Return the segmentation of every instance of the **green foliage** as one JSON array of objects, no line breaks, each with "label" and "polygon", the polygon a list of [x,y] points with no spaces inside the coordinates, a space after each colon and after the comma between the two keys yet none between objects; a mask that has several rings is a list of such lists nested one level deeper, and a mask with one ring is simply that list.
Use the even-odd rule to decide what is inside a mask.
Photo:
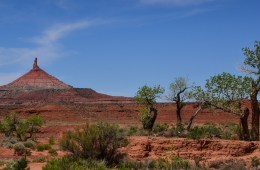
[{"label": "green foliage", "polygon": [[64,158],[55,159],[48,161],[46,165],[41,169],[46,170],[84,170],[88,169],[99,170],[105,170],[107,169],[104,161],[98,161],[90,159],[84,159],[68,157],[62,157]]},{"label": "green foliage", "polygon": [[151,118],[152,116],[149,109],[147,108],[141,108],[139,111],[139,116],[140,120],[145,128],[146,127],[152,126],[153,121],[152,123]]},{"label": "green foliage", "polygon": [[27,168],[28,162],[26,159],[26,158],[23,157],[19,159],[14,161],[14,160],[7,163],[5,168],[2,170],[26,170],[30,168]]},{"label": "green foliage", "polygon": [[162,169],[181,170],[179,169],[186,170],[191,169],[191,167],[188,161],[180,157],[175,157],[169,160],[164,159],[152,160],[145,160],[144,162],[126,161],[121,163],[118,167],[119,170],[130,170],[134,169],[135,170],[140,169],[147,170],[145,169],[153,170],[157,170],[159,169],[164,170]]},{"label": "green foliage", "polygon": [[52,156],[57,156],[58,154],[56,149],[51,148],[51,149],[48,150],[48,153]]},{"label": "green foliage", "polygon": [[75,157],[84,158],[91,158],[97,160],[105,160],[108,165],[111,165],[119,162],[123,155],[117,152],[117,149],[123,146],[127,146],[127,139],[124,133],[120,130],[118,126],[112,124],[100,122],[96,124],[91,125],[87,124],[82,128],[74,131],[69,131],[63,134],[63,136],[60,142],[60,146],[63,150],[71,152]]},{"label": "green foliage", "polygon": [[179,95],[179,99],[181,99],[180,103],[181,102],[182,102],[189,98],[189,92],[187,91],[188,87],[188,82],[185,78],[181,77],[177,77],[170,85],[169,90],[170,90],[170,94],[167,97],[168,99],[175,102]]},{"label": "green foliage", "polygon": [[54,145],[55,144],[55,140],[53,136],[52,135],[49,139],[49,143],[50,145]]},{"label": "green foliage", "polygon": [[34,159],[33,159],[32,163],[33,162],[41,163],[46,162],[46,158],[42,156],[40,157],[38,157]]},{"label": "green foliage", "polygon": [[35,142],[31,140],[26,140],[28,141],[23,142],[24,146],[28,148],[33,149],[35,148],[36,144]]},{"label": "green foliage", "polygon": [[225,72],[212,77],[210,79],[206,80],[206,84],[205,86],[209,95],[211,99],[211,105],[216,106],[214,107],[220,108],[228,112],[234,113],[240,115],[241,113],[241,100],[242,100],[249,97],[251,89],[251,78],[247,77],[238,76],[232,75],[229,73],[225,73]]},{"label": "green foliage", "polygon": [[24,146],[23,142],[19,142],[15,144],[14,145],[13,147],[15,152],[17,155],[30,155],[31,153],[30,149]]},{"label": "green foliage", "polygon": [[251,163],[252,167],[257,168],[260,166],[260,158],[259,158],[255,156],[251,158]]},{"label": "green foliage", "polygon": [[185,137],[184,131],[185,133],[185,128],[183,124],[179,124],[179,125],[174,126],[170,129],[170,133],[172,137]]},{"label": "green foliage", "polygon": [[153,107],[156,102],[156,98],[160,97],[160,95],[164,93],[164,89],[159,85],[158,86],[150,87],[146,85],[143,86],[139,88],[135,97],[135,101],[139,104],[145,105],[147,108],[152,107]]},{"label": "green foliage", "polygon": [[153,127],[155,121],[157,117],[157,111],[154,106],[156,103],[156,99],[161,96],[160,95],[164,93],[164,89],[158,85],[159,86],[150,87],[146,85],[140,87],[135,97],[135,101],[139,104],[145,105],[144,106],[144,108],[142,108],[141,107],[139,117],[140,115],[140,121],[142,122],[143,126],[143,128],[151,131]]},{"label": "green foliage", "polygon": [[203,127],[196,126],[190,130],[187,136],[188,138],[195,139],[208,138],[216,137],[221,138],[221,129],[216,127],[214,124],[209,124],[202,126]]},{"label": "green foliage", "polygon": [[6,137],[2,140],[1,145],[3,147],[9,148],[13,148],[13,145],[18,142],[17,138],[12,136],[8,136],[10,137]]},{"label": "green foliage", "polygon": [[0,123],[0,132],[5,134],[6,137],[11,137],[9,136],[15,137],[20,141],[25,141],[29,139],[34,139],[34,135],[38,132],[39,128],[43,125],[43,121],[41,117],[33,115],[34,116],[31,116],[27,119],[23,120],[19,119],[15,113],[11,113],[5,117]]},{"label": "green foliage", "polygon": [[156,133],[158,133],[163,132],[168,130],[169,126],[167,123],[162,123],[164,124],[155,124],[154,129],[153,127],[153,132]]},{"label": "green foliage", "polygon": [[[245,65],[250,67],[251,68],[251,72],[250,73],[254,74],[259,75],[259,72],[256,70],[260,70],[260,41],[255,41],[254,45],[255,49],[253,50],[251,50],[251,49],[247,47],[242,49],[244,52],[245,57],[246,55],[246,60],[245,58],[244,63]],[[253,69],[255,70],[252,70]]]},{"label": "green foliage", "polygon": [[230,139],[234,140],[234,136],[237,136],[237,139],[242,139],[242,134],[241,129],[239,125],[234,123],[227,123],[227,125],[226,123],[222,129],[222,131],[221,138],[223,139],[230,140]]},{"label": "green foliage", "polygon": [[128,136],[132,136],[137,134],[138,128],[137,126],[130,126],[127,133]]},{"label": "green foliage", "polygon": [[51,145],[49,144],[40,144],[36,146],[36,150],[38,151],[42,151],[51,149]]}]

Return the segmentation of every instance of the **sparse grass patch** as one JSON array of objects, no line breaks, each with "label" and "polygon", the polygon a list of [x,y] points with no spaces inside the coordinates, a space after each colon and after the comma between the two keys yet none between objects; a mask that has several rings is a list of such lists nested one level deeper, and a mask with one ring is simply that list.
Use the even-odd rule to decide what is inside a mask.
[{"label": "sparse grass patch", "polygon": [[32,162],[41,163],[46,162],[47,161],[46,157],[38,157],[34,159],[33,158]]},{"label": "sparse grass patch", "polygon": [[40,144],[36,146],[36,150],[38,151],[42,151],[51,149],[51,145],[49,144]]},{"label": "sparse grass patch", "polygon": [[55,140],[53,136],[52,135],[49,139],[49,143],[50,145],[54,145],[55,144]]},{"label": "sparse grass patch", "polygon": [[48,152],[52,157],[53,155],[53,157],[58,155],[57,150],[52,148],[48,150]]}]

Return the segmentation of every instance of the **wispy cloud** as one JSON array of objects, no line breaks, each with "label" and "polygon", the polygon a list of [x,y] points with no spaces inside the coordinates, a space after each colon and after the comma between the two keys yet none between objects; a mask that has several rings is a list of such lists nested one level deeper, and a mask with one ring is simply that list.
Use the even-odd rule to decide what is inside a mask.
[{"label": "wispy cloud", "polygon": [[155,4],[168,5],[183,6],[194,5],[208,2],[215,1],[213,0],[140,0],[141,3],[146,4],[153,5]]},{"label": "wispy cloud", "polygon": [[32,48],[12,48],[0,47],[0,66],[14,64],[23,65],[23,63],[32,63],[28,61],[32,61],[34,57],[39,56],[42,62],[44,62],[52,60],[58,58],[62,57],[69,51],[64,50],[60,41],[63,38],[67,35],[73,32],[81,29],[85,29],[89,27],[92,27],[97,25],[106,23],[108,21],[100,20],[84,20],[76,22],[61,24],[57,24],[49,28],[44,31],[38,36],[31,38],[26,38],[36,47]]},{"label": "wispy cloud", "polygon": [[[34,57],[39,57],[41,63],[45,63],[53,60],[59,58],[63,57],[66,55],[71,54],[71,52],[62,48],[62,44],[60,40],[71,33],[81,29],[87,29],[88,27],[92,27],[109,22],[110,21],[98,20],[83,20],[78,22],[68,23],[57,24],[52,26],[44,31],[38,36],[26,39],[36,47],[32,48],[12,48],[0,47],[0,68],[6,66],[23,66],[21,67],[27,66],[32,63]],[[17,78],[22,73],[0,73],[0,85],[5,84]]]},{"label": "wispy cloud", "polygon": [[43,32],[44,33],[40,36],[32,38],[32,41],[38,44],[42,45],[46,45],[52,43],[54,43],[65,36],[72,32],[76,30],[83,29],[89,27],[94,26],[103,22],[104,21],[79,21],[79,22],[64,24],[58,24],[54,26]]}]

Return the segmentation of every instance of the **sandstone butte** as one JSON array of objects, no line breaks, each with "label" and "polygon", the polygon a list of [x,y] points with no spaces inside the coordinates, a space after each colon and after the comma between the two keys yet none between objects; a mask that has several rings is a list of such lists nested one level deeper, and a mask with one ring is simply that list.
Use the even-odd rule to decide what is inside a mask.
[{"label": "sandstone butte", "polygon": [[0,86],[0,100],[1,104],[19,104],[31,102],[37,102],[41,101],[46,102],[77,102],[81,103],[90,102],[119,102],[117,101],[125,102],[129,102],[133,99],[124,97],[116,97],[103,94],[97,92],[89,88],[75,88],[69,85],[64,83],[58,79],[53,76],[49,74],[39,67],[37,62],[37,58],[35,58],[33,68],[28,72],[19,78],[10,83],[6,85]]}]

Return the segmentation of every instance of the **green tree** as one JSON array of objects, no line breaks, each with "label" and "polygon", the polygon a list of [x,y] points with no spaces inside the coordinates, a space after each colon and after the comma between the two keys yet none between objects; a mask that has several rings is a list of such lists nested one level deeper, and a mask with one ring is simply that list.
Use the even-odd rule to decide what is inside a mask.
[{"label": "green tree", "polygon": [[244,52],[245,57],[246,57],[244,61],[244,66],[242,66],[242,71],[244,71],[252,76],[251,85],[251,91],[250,95],[252,112],[252,140],[259,140],[259,118],[260,110],[258,100],[258,94],[260,90],[260,41],[255,41],[254,45],[254,49],[252,51],[251,49],[247,47],[242,49]]},{"label": "green tree", "polygon": [[159,85],[158,86],[150,87],[146,85],[140,87],[137,92],[135,98],[136,102],[139,104],[143,105],[144,107],[140,109],[140,118],[143,125],[143,128],[148,130],[152,130],[153,127],[158,113],[157,109],[155,108],[156,100],[160,95],[164,93],[164,89]]},{"label": "green tree", "polygon": [[11,113],[5,117],[1,122],[0,120],[0,132],[5,134],[6,137],[13,136],[17,138],[17,139],[21,141],[25,141],[29,139],[34,138],[35,132],[36,134],[39,130],[39,129],[43,124],[44,123],[41,117],[34,115],[31,116],[26,119],[23,120],[18,118],[16,114],[15,113]]},{"label": "green tree", "polygon": [[170,93],[166,96],[168,100],[176,103],[176,109],[177,121],[177,125],[181,125],[182,123],[182,116],[181,112],[183,108],[185,105],[185,99],[186,101],[189,97],[188,86],[188,82],[185,78],[181,77],[177,77],[170,85],[169,89],[170,91]]},{"label": "green tree", "polygon": [[203,103],[203,106],[209,108],[220,109],[226,112],[232,113],[240,117],[240,123],[242,127],[242,133],[243,134],[242,138],[247,141],[250,137],[249,133],[247,120],[248,118],[249,112],[248,108],[242,109],[242,105],[243,101],[248,98],[251,90],[250,86],[251,78],[247,77],[237,76],[233,75],[223,72],[225,73],[220,74],[210,77],[210,79],[206,80],[205,90],[199,87],[196,87],[196,90],[193,92],[199,101]]}]

